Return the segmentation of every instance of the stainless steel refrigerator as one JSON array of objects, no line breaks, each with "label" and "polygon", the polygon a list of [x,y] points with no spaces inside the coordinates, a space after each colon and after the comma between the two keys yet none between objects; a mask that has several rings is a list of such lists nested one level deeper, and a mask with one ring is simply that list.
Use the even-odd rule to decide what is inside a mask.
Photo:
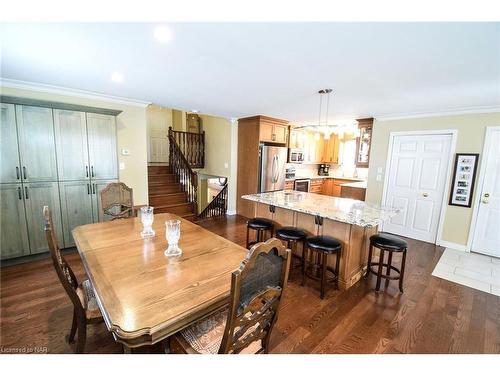
[{"label": "stainless steel refrigerator", "polygon": [[287,159],[287,153],[288,149],[285,147],[270,146],[266,145],[261,145],[259,149],[259,162],[260,166],[259,181],[259,192],[265,192],[270,191],[283,190],[285,186],[285,166]]}]

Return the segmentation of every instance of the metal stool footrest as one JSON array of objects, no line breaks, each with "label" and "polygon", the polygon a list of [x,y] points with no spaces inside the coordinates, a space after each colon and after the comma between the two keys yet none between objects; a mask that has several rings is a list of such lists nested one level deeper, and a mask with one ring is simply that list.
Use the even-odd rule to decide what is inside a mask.
[{"label": "metal stool footrest", "polygon": [[[390,265],[386,263],[382,263],[382,269],[386,271],[389,266],[391,268],[390,269],[395,271],[398,275],[394,276],[388,275],[386,275],[383,270],[381,276],[379,277],[390,280],[398,280],[400,279],[401,271],[396,267],[392,265]],[[371,267],[366,270],[376,275],[378,275],[378,268],[376,271],[374,268],[375,266],[379,267],[379,262],[371,262]]]}]

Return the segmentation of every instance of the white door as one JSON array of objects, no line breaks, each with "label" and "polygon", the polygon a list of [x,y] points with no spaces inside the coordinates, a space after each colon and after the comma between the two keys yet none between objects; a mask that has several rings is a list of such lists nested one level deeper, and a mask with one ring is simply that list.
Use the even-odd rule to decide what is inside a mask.
[{"label": "white door", "polygon": [[392,153],[388,172],[388,184],[386,188],[386,196],[385,205],[401,209],[401,212],[383,225],[384,231],[428,242],[435,243],[439,221],[449,162],[452,135],[402,135],[393,137]]},{"label": "white door", "polygon": [[149,136],[149,162],[160,162],[164,163],[168,162],[169,154],[169,148],[168,133],[164,131],[152,129]]},{"label": "white door", "polygon": [[486,163],[482,168],[484,175],[482,186],[478,186],[478,192],[480,196],[479,208],[471,251],[477,252],[500,257],[500,151],[500,128],[494,128],[487,132],[486,146],[483,155],[482,163]]}]

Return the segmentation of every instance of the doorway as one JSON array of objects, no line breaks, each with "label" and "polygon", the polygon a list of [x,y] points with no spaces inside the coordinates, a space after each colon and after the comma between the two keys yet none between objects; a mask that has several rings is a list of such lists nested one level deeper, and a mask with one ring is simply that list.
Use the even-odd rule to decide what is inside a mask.
[{"label": "doorway", "polygon": [[475,208],[476,221],[473,217],[473,224],[475,221],[471,251],[485,254],[497,257],[500,257],[500,151],[500,127],[487,127],[486,132],[481,167],[477,190],[477,196]]},{"label": "doorway", "polygon": [[400,213],[383,224],[383,231],[431,243],[435,243],[440,232],[445,209],[444,198],[450,175],[450,168],[451,152],[454,151],[455,131],[427,132],[413,132],[391,133],[383,199],[385,205],[401,209]]}]

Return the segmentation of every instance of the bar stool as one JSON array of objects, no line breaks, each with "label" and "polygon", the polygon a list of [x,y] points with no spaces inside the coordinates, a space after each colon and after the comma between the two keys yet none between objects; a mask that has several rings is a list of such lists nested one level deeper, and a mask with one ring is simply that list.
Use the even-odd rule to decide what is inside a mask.
[{"label": "bar stool", "polygon": [[[316,280],[321,280],[320,293],[322,300],[325,295],[326,282],[331,281],[335,281],[335,288],[338,289],[340,257],[342,245],[340,241],[333,237],[329,236],[314,236],[306,238],[306,245],[302,260],[303,265],[302,284],[303,286],[305,283],[306,276]],[[309,249],[317,253],[319,258],[319,267],[321,268],[320,277],[318,277],[309,272],[306,266],[306,262],[307,254]],[[333,269],[327,265],[328,256],[336,253],[336,262],[335,269]],[[327,278],[327,271],[331,272],[333,276],[328,281]],[[315,266],[311,264],[311,269]]]},{"label": "bar stool", "polygon": [[[301,259],[303,256],[305,245],[306,234],[304,230],[294,227],[290,226],[286,226],[276,230],[276,237],[279,239],[287,242],[287,246],[291,251],[293,246],[297,247],[297,243],[302,242],[302,257],[298,257],[297,255],[292,252],[292,256]],[[303,267],[302,261],[300,266]],[[304,270],[301,271],[304,272]]]},{"label": "bar stool", "polygon": [[[255,217],[255,218],[247,220],[246,248],[248,249],[256,243],[265,241],[264,237],[265,231],[270,231],[270,236],[269,238],[273,237],[274,231],[274,225],[272,221],[268,219]],[[249,230],[251,229],[257,231],[256,237],[256,241],[249,242]]]},{"label": "bar stool", "polygon": [[[381,280],[383,277],[386,281],[386,288],[390,280],[399,280],[399,288],[401,293],[403,293],[403,284],[407,247],[408,246],[406,241],[396,236],[383,232],[370,236],[370,242],[367,271],[376,275],[377,275],[376,287],[375,290],[379,293]],[[401,268],[399,269],[392,265],[392,258],[394,252],[402,253]],[[380,249],[380,253],[378,262],[372,262],[373,247]],[[385,252],[388,252],[388,262],[384,263]],[[393,270],[398,274],[395,276],[390,276],[391,270]],[[386,270],[385,275],[383,273],[384,266]],[[377,266],[376,270],[373,268]]]}]

